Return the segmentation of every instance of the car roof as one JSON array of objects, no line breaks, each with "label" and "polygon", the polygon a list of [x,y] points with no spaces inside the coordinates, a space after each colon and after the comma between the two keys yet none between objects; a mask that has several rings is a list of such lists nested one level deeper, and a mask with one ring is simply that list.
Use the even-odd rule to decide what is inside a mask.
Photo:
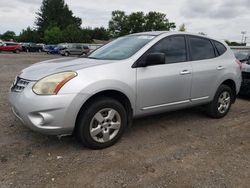
[{"label": "car roof", "polygon": [[3,42],[6,44],[20,44],[17,42]]},{"label": "car roof", "polygon": [[165,36],[179,34],[188,35],[200,37],[210,39],[208,40],[213,40],[218,41],[222,43],[227,46],[225,42],[221,40],[216,39],[205,35],[194,33],[188,32],[172,31],[152,31],[148,32],[144,32],[132,34],[129,36],[144,35],[149,35],[154,36],[167,35]]},{"label": "car roof", "polygon": [[131,34],[132,35],[151,35],[156,36],[164,34],[168,34],[170,35],[177,34],[181,34],[192,35],[204,37],[206,38],[207,36],[205,35],[193,33],[188,32],[172,31],[150,31],[148,32],[143,32]]},{"label": "car roof", "polygon": [[157,36],[165,33],[169,33],[169,31],[151,31],[149,32],[143,32],[131,34],[132,35],[150,35]]}]

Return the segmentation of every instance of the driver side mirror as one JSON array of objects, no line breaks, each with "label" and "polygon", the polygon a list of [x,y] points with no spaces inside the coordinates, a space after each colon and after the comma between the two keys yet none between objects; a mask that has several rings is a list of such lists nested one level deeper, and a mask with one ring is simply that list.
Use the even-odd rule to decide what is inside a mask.
[{"label": "driver side mirror", "polygon": [[163,53],[149,53],[146,58],[145,62],[143,63],[142,67],[151,66],[163,64],[165,64],[165,54]]}]

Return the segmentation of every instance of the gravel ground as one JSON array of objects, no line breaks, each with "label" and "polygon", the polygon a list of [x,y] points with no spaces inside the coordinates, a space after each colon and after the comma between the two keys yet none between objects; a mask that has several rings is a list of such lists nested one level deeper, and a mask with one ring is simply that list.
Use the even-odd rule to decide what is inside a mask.
[{"label": "gravel ground", "polygon": [[199,108],[190,109],[153,116],[142,119],[135,120],[132,127],[117,144],[112,147],[102,150],[89,150],[77,143],[74,137],[66,137],[61,139],[36,133],[23,126],[14,116],[11,112],[7,98],[9,87],[16,74],[26,67],[33,63],[48,59],[60,57],[56,56],[35,53],[33,54],[6,54],[0,53],[0,187],[98,187],[192,187],[250,187],[250,98],[240,99],[233,105],[229,114],[224,119],[218,120],[208,118]]}]

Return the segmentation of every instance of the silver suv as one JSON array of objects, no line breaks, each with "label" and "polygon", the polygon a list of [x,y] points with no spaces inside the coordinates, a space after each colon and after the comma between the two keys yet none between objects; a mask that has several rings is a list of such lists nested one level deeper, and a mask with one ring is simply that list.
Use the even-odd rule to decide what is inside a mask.
[{"label": "silver suv", "polygon": [[77,55],[85,55],[89,53],[90,51],[89,47],[85,45],[81,44],[68,44],[66,47],[61,50],[60,49],[60,53],[62,56]]},{"label": "silver suv", "polygon": [[235,58],[233,53],[225,43],[199,35],[175,32],[146,32],[121,37],[98,49],[85,58],[66,58],[51,60],[33,65],[23,70],[16,78],[11,88],[9,99],[14,113],[25,125],[38,132],[54,135],[65,135],[74,133],[79,141],[88,147],[96,149],[111,146],[120,138],[127,126],[131,124],[133,117],[138,117],[200,105],[206,106],[208,114],[214,118],[222,118],[227,114],[239,91],[241,83],[241,65]]}]

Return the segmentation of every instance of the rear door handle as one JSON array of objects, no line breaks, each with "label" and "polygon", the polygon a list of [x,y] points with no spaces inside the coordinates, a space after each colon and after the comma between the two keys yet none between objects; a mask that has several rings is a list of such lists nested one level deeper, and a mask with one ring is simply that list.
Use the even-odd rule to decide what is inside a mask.
[{"label": "rear door handle", "polygon": [[220,66],[219,66],[218,65],[217,70],[222,70],[226,67]]},{"label": "rear door handle", "polygon": [[180,75],[185,75],[190,74],[192,73],[188,70],[182,70],[184,71],[180,72]]}]

